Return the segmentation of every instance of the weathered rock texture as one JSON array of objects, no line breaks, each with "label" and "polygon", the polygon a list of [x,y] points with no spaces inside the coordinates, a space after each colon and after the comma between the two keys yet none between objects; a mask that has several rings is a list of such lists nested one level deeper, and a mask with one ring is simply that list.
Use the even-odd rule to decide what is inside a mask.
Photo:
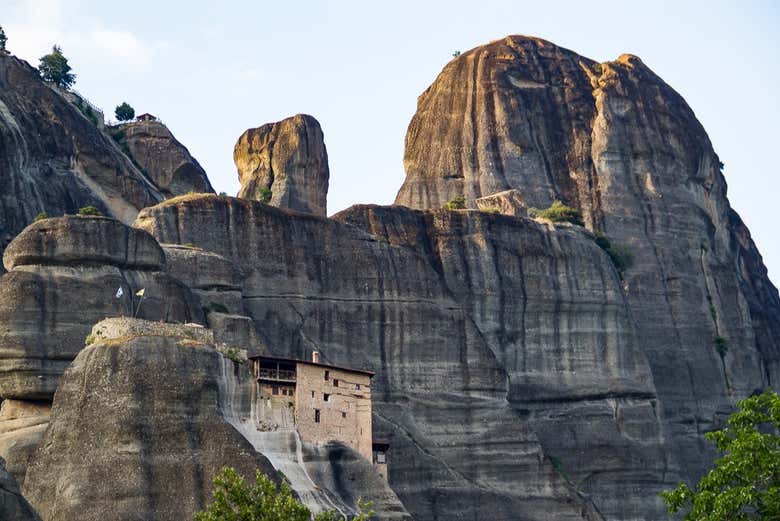
[{"label": "weathered rock texture", "polygon": [[[316,348],[326,361],[376,370],[373,388],[375,433],[391,440],[390,483],[414,518],[577,519],[593,515],[586,494],[609,516],[619,512],[622,520],[664,515],[655,492],[675,478],[674,464],[668,460],[657,414],[656,394],[647,360],[639,348],[616,271],[603,251],[584,233],[573,227],[556,228],[528,220],[480,212],[420,212],[402,208],[356,207],[327,220],[279,210],[253,202],[204,195],[165,203],[143,210],[135,224],[164,242],[193,244],[232,259],[243,270],[243,306],[269,339],[269,349],[278,354],[305,358]],[[551,466],[549,459],[564,461],[570,484]],[[545,455],[535,430],[552,439]]]},{"label": "weathered rock texture", "polygon": [[[187,286],[165,273],[165,257],[163,251],[153,238],[142,231],[128,227],[111,218],[70,216],[39,221],[25,229],[9,246],[4,255],[5,268],[10,271],[0,278],[0,397],[27,400],[51,400],[60,375],[82,348],[93,324],[107,316],[130,316],[137,312],[138,317],[173,322],[205,322],[199,303]],[[142,301],[134,294],[141,289],[146,290]],[[121,287],[122,296],[115,296]]]},{"label": "weathered rock texture", "polygon": [[19,521],[39,521],[40,519],[24,497],[20,493],[18,485],[14,479],[6,470],[2,458],[0,458],[0,519]]},{"label": "weathered rock texture", "polygon": [[220,414],[219,386],[221,355],[211,346],[195,341],[187,330],[178,337],[167,331],[163,337],[152,329],[149,336],[133,336],[94,344],[82,350],[64,375],[54,400],[50,427],[25,479],[24,493],[46,521],[97,520],[113,519],[125,521],[170,520],[189,519],[210,500],[213,477],[227,464],[252,477],[256,468],[274,477],[274,469]]},{"label": "weathered rock texture", "polygon": [[239,138],[234,149],[234,159],[242,186],[237,197],[255,200],[263,200],[261,190],[271,190],[270,205],[291,209],[323,216],[327,214],[327,196],[329,177],[328,159],[322,131],[316,119],[311,116],[299,114],[284,120],[248,130]]},{"label": "weathered rock texture", "polygon": [[13,56],[0,55],[0,184],[3,188],[0,194],[0,250],[40,212],[44,211],[53,216],[76,212],[81,207],[90,204],[127,223],[132,222],[139,209],[160,201],[163,197],[151,181],[142,174],[108,136],[102,132],[75,106],[40,80],[36,70]]},{"label": "weathered rock texture", "polygon": [[481,197],[476,199],[476,205],[479,210],[484,211],[519,217],[528,217],[528,209],[524,199],[519,191],[512,189]]},{"label": "weathered rock texture", "polygon": [[[780,380],[780,299],[745,226],[729,205],[719,161],[705,132],[684,100],[635,56],[621,55],[617,60],[600,64],[540,39],[512,36],[469,51],[449,63],[431,86],[421,95],[406,137],[405,164],[407,176],[395,202],[417,208],[436,208],[455,196],[464,195],[468,206],[474,206],[476,198],[509,189],[519,189],[529,206],[545,208],[556,198],[581,209],[588,227],[606,234],[613,242],[630,249],[636,262],[625,274],[625,292],[641,348],[648,359],[660,402],[656,409],[670,438],[674,461],[682,461],[685,478],[693,479],[706,468],[712,455],[701,434],[716,427],[733,408],[734,401]],[[713,346],[716,339],[725,339],[729,350],[722,358]],[[466,293],[478,309],[486,303],[474,293]],[[562,457],[565,467],[573,463]]]},{"label": "weathered rock texture", "polygon": [[140,121],[120,125],[109,130],[123,150],[134,162],[144,174],[149,177],[166,197],[186,194],[190,192],[204,193],[214,193],[213,189],[204,170],[183,144],[178,141],[164,124],[158,121]]},{"label": "weathered rock texture", "polygon": [[5,459],[6,469],[16,480],[19,485],[23,484],[26,470],[32,455],[39,445],[49,422],[51,406],[49,402],[33,402],[5,399],[0,406],[0,458]]}]

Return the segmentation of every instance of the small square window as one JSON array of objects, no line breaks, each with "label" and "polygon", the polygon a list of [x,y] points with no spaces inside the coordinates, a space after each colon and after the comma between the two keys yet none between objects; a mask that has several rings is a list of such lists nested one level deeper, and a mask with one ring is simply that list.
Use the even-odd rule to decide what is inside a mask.
[{"label": "small square window", "polygon": [[339,381],[338,379],[334,379],[333,381],[333,385],[334,387],[338,387],[339,385]]},{"label": "small square window", "polygon": [[330,394],[324,393],[323,395],[323,399],[325,402],[329,402],[330,400]]},{"label": "small square window", "polygon": [[320,411],[319,409],[315,409],[315,414],[314,419],[315,423],[320,423]]}]

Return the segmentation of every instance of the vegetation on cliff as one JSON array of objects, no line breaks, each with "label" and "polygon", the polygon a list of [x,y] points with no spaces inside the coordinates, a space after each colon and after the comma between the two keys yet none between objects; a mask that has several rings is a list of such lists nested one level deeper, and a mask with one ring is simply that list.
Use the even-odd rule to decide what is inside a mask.
[{"label": "vegetation on cliff", "polygon": [[699,481],[695,491],[683,482],[674,490],[662,493],[663,500],[668,504],[670,513],[675,513],[689,508],[684,521],[743,521],[754,520],[767,521],[780,519],[780,434],[780,396],[768,389],[763,393],[738,402],[738,411],[731,415],[724,429],[703,434],[705,438],[714,444],[722,456],[715,461],[714,468]]},{"label": "vegetation on cliff", "polygon": [[54,45],[51,53],[40,58],[40,63],[38,69],[42,79],[64,89],[68,89],[75,83],[76,75],[71,72],[72,68],[68,63],[67,59],[63,54],[61,49],[58,45]]}]

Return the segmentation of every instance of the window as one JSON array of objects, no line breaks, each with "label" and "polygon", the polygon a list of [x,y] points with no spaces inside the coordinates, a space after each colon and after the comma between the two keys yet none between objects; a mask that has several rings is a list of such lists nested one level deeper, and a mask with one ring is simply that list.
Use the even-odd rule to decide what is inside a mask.
[{"label": "window", "polygon": [[360,384],[356,384],[356,390],[360,390],[361,387]]},{"label": "window", "polygon": [[379,464],[386,464],[386,454],[383,452],[378,452],[376,455],[376,462]]},{"label": "window", "polygon": [[272,388],[272,394],[274,395],[278,395],[279,393],[279,389],[278,385],[273,385]]},{"label": "window", "polygon": [[319,409],[315,409],[315,413],[314,418],[315,423],[320,423],[320,411]]},{"label": "window", "polygon": [[347,413],[345,412],[340,413],[342,414],[342,418],[346,418]]},{"label": "window", "polygon": [[315,398],[315,391],[311,391],[311,397],[314,398]]},{"label": "window", "polygon": [[324,380],[329,380],[330,374],[328,370],[326,370],[324,374]]},{"label": "window", "polygon": [[325,402],[329,402],[330,400],[330,394],[324,393],[323,395],[323,399]]},{"label": "window", "polygon": [[338,379],[334,379],[333,381],[333,385],[334,387],[338,387],[339,385],[339,381]]}]

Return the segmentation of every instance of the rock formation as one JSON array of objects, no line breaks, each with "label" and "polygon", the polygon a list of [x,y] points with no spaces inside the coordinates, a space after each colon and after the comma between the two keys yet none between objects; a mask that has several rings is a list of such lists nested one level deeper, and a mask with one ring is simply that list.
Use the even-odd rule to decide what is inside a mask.
[{"label": "rock formation", "polygon": [[[477,198],[508,189],[518,189],[531,207],[545,208],[556,198],[581,209],[587,226],[632,252],[635,264],[624,273],[627,302],[638,333],[639,344],[648,359],[659,398],[658,413],[670,438],[674,459],[683,463],[684,475],[693,480],[709,465],[712,453],[700,434],[717,427],[738,399],[780,380],[780,300],[745,226],[729,205],[719,161],[705,132],[684,100],[635,56],[623,55],[613,62],[598,63],[540,39],[511,36],[471,50],[451,61],[418,101],[418,109],[409,126],[404,160],[407,176],[395,202],[417,208],[437,208],[453,197],[463,195],[471,208]],[[478,298],[474,303],[479,309],[485,304]]]},{"label": "rock formation", "polygon": [[327,214],[327,194],[329,178],[328,160],[322,131],[316,119],[311,116],[299,114],[284,120],[248,130],[239,138],[234,149],[234,161],[237,167],[241,186],[238,197],[264,202],[270,190],[270,205],[323,216]]},{"label": "rock formation", "polygon": [[[111,218],[69,216],[38,221],[24,230],[6,249],[3,261],[8,272],[0,278],[0,397],[25,400],[51,400],[57,385],[59,377],[83,346],[93,324],[106,316],[137,315],[143,318],[176,322],[203,322],[203,315],[198,302],[185,285],[165,272],[165,257],[163,251],[152,237],[142,231],[130,228]],[[142,302],[135,292],[145,289]]]},{"label": "rock formation", "polygon": [[161,121],[138,121],[117,126],[110,129],[112,136],[143,173],[154,183],[163,195],[170,197],[186,194],[190,192],[209,193],[214,192],[205,172],[196,159],[192,157],[186,147],[179,142]]},{"label": "rock formation", "polygon": [[2,458],[0,458],[0,519],[19,521],[40,521],[40,519],[26,500],[20,493],[18,485],[11,475],[7,472]]},{"label": "rock formation", "polygon": [[[249,478],[256,468],[273,477],[274,470],[265,458],[254,451],[249,443],[225,421],[220,412],[219,382],[222,356],[213,347],[198,340],[200,329],[181,326],[173,333],[170,327],[160,332],[152,322],[148,330],[129,328],[117,338],[106,338],[83,349],[63,376],[54,401],[50,427],[25,479],[24,494],[46,521],[167,520],[192,519],[211,497],[212,479],[224,465],[232,466]],[[116,332],[122,324],[115,324],[104,330]]]},{"label": "rock formation", "polygon": [[519,191],[513,189],[477,198],[475,202],[478,209],[482,211],[493,212],[516,217],[528,217],[528,210],[525,201]]},{"label": "rock formation", "polygon": [[23,484],[27,467],[35,451],[40,444],[49,422],[51,408],[50,403],[46,402],[23,401],[10,399],[5,399],[0,406],[0,457],[5,458],[6,469],[15,479],[19,486]]},{"label": "rock formation", "polygon": [[[453,516],[540,519],[552,511],[558,519],[578,519],[589,506],[579,493],[587,494],[608,514],[623,512],[623,519],[640,519],[649,512],[664,512],[655,492],[675,479],[674,462],[668,461],[656,411],[657,403],[649,366],[638,347],[617,274],[608,257],[587,234],[572,227],[556,228],[526,220],[480,212],[420,212],[401,208],[355,207],[328,220],[278,210],[262,204],[214,196],[198,196],[169,201],[140,212],[136,225],[166,243],[189,243],[232,259],[244,274],[242,295],[245,310],[266,335],[273,354],[302,357],[317,349],[325,361],[369,368],[377,372],[373,387],[375,428],[379,437],[391,439],[390,484],[416,519],[448,518]],[[549,458],[566,459],[565,471],[577,482],[574,488],[555,472]],[[535,430],[552,440],[546,455]],[[555,436],[563,429],[571,429],[572,436]],[[604,444],[595,451],[594,438]]]},{"label": "rock formation", "polygon": [[76,212],[81,207],[94,204],[105,213],[128,223],[134,219],[139,209],[160,201],[163,197],[151,181],[144,176],[120,150],[117,145],[77,108],[39,78],[37,71],[24,62],[12,56],[0,55],[0,184],[3,188],[0,198],[0,250],[41,211],[53,216]]}]

